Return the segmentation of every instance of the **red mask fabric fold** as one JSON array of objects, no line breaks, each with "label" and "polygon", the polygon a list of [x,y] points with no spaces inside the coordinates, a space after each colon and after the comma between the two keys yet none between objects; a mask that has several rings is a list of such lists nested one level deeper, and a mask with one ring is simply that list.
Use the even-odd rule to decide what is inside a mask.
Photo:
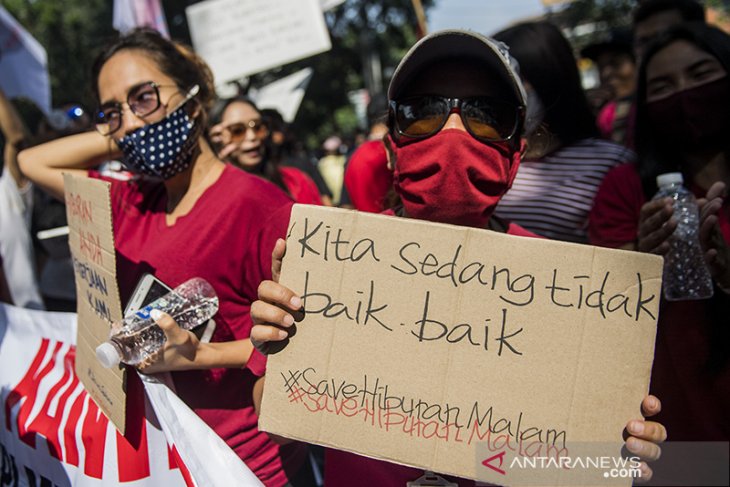
[{"label": "red mask fabric fold", "polygon": [[428,138],[399,145],[391,138],[389,142],[394,155],[394,187],[401,199],[406,215],[412,218],[479,228],[484,228],[501,198],[511,186],[519,165],[520,153],[516,151],[509,157],[495,147],[477,140],[466,131],[455,129],[445,129]]}]

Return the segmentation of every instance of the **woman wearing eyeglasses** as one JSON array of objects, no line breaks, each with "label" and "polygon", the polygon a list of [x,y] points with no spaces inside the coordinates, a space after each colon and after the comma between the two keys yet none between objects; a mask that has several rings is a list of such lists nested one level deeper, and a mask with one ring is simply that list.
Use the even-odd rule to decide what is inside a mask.
[{"label": "woman wearing eyeglasses", "polygon": [[220,158],[226,160],[250,173],[260,176],[270,181],[292,196],[297,203],[322,205],[322,201],[317,187],[314,181],[302,171],[292,167],[281,166],[274,154],[274,149],[269,125],[253,102],[244,95],[224,100],[217,106],[212,115],[212,126],[209,132],[211,140]]},{"label": "woman wearing eyeglasses", "polygon": [[[151,31],[139,30],[121,38],[102,52],[94,66],[93,75],[99,106],[96,116],[97,131],[68,137],[24,151],[20,156],[21,167],[28,178],[62,199],[64,194],[63,172],[100,177],[92,168],[105,159],[120,157],[129,168],[146,177],[130,182],[110,180],[118,275],[122,302],[126,302],[143,272],[150,272],[172,287],[196,276],[211,282],[220,300],[213,341],[197,349],[195,368],[231,367],[231,357],[217,348],[222,342],[239,339],[235,368],[187,371],[172,374],[179,395],[241,458],[266,485],[308,485],[305,447],[295,443],[280,447],[258,429],[252,394],[265,368],[265,358],[253,349],[248,339],[252,323],[249,311],[259,283],[270,276],[271,250],[277,238],[285,235],[292,201],[274,185],[220,161],[205,138],[206,113],[214,95],[211,73],[205,64],[188,50]],[[142,406],[142,393],[134,394],[135,374],[128,375],[129,412]]]},{"label": "woman wearing eyeglasses", "polygon": [[[504,46],[480,35],[464,31],[442,31],[427,36],[409,51],[394,73],[388,92],[390,101],[389,130],[386,140],[390,165],[394,171],[394,186],[403,204],[390,212],[398,216],[489,229],[514,235],[536,236],[518,226],[493,217],[494,209],[513,181],[524,145],[522,138],[525,113],[525,93]],[[297,293],[277,283],[286,244],[280,239],[273,251],[273,279],[259,285],[259,298],[252,307],[253,328],[251,340],[265,352],[269,343],[287,340],[302,303]],[[402,486],[421,477],[422,471],[335,450],[327,450],[325,484],[337,486]],[[626,427],[631,434],[626,446],[633,452],[651,461],[659,456],[658,444],[667,436],[662,425],[649,421],[633,420]],[[181,341],[190,333],[177,328],[168,315],[159,321],[170,342]],[[166,347],[167,367],[190,351],[184,347]],[[647,417],[660,411],[659,401],[650,395],[641,404]],[[460,485],[474,485],[473,481],[457,480]],[[645,475],[651,470],[643,464]]]}]

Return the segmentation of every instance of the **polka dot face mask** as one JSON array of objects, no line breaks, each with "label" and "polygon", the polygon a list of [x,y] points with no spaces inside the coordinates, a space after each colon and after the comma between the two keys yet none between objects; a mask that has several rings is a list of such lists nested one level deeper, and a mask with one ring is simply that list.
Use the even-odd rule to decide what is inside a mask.
[{"label": "polka dot face mask", "polygon": [[118,140],[117,144],[124,154],[124,164],[133,171],[167,180],[184,171],[191,165],[194,153],[197,147],[197,128],[194,121],[188,115],[184,106],[197,92],[197,85],[190,92],[182,103],[164,119],[144,126]]}]

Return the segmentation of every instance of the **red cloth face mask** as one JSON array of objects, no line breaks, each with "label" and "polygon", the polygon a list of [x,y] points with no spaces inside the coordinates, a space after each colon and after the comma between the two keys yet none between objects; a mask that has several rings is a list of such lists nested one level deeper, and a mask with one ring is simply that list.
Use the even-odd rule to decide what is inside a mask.
[{"label": "red cloth face mask", "polygon": [[728,132],[730,128],[730,113],[728,109],[730,102],[730,78],[726,76],[717,80],[681,91],[663,99],[647,103],[648,117],[657,135],[661,138],[660,142],[671,145],[680,149],[689,150],[726,147]]},{"label": "red cloth face mask", "polygon": [[407,216],[418,219],[480,228],[484,228],[502,196],[511,186],[518,169],[520,153],[516,151],[509,156],[492,146],[477,140],[466,131],[455,129],[444,129],[435,135],[421,140],[399,145],[388,135],[394,157],[394,188],[401,198]]}]

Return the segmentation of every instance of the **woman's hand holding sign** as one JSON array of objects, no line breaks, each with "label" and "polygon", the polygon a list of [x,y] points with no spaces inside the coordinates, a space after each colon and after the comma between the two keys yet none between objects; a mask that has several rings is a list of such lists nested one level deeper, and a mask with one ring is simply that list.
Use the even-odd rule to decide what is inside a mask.
[{"label": "woman's hand holding sign", "polygon": [[296,333],[295,321],[301,321],[304,316],[301,299],[292,291],[278,282],[280,277],[282,261],[286,251],[286,242],[282,239],[278,239],[272,254],[272,280],[262,282],[258,289],[258,300],[253,303],[251,309],[251,316],[254,325],[251,332],[251,340],[255,348],[265,354],[271,354],[280,351],[289,343],[289,339]]}]

